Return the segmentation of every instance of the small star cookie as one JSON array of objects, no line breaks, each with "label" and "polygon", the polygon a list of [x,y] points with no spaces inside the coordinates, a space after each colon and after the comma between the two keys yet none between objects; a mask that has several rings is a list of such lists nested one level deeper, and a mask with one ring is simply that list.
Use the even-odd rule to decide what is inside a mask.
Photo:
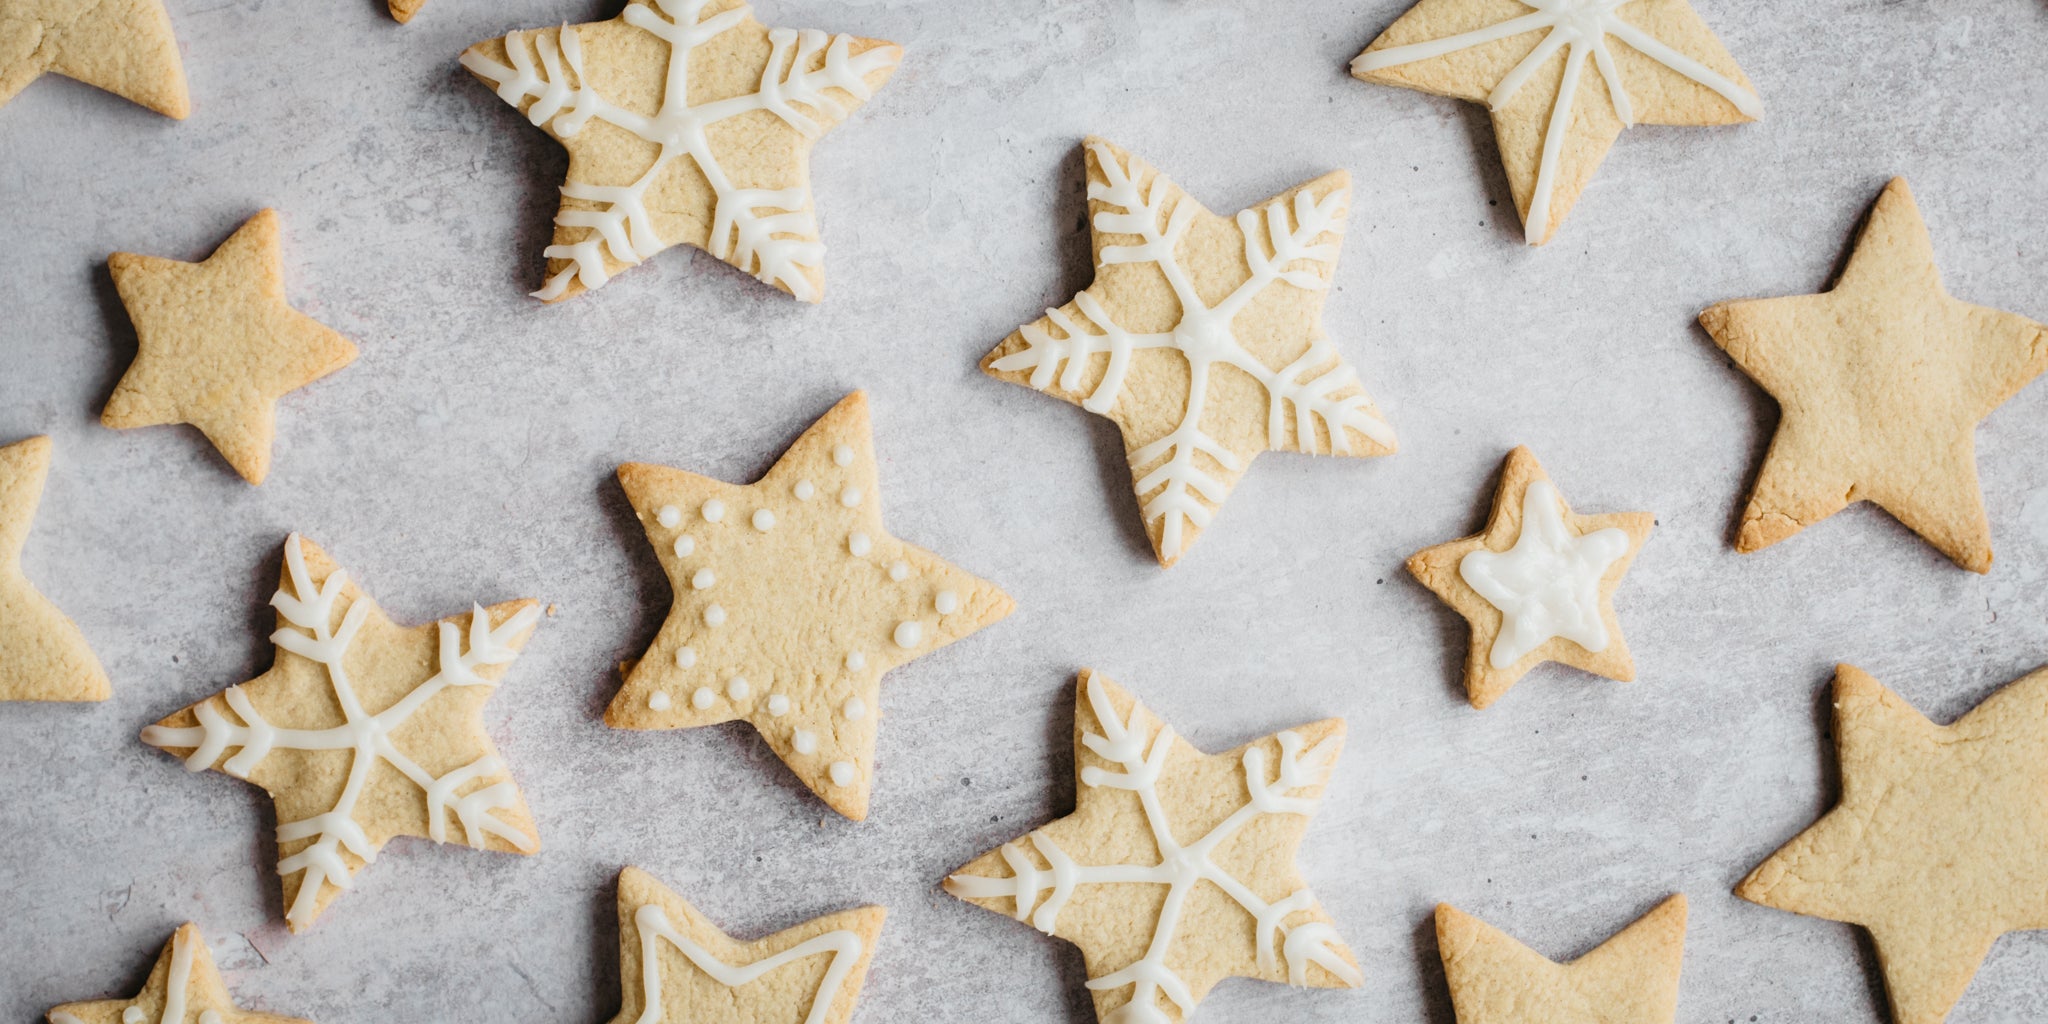
[{"label": "small star cookie", "polygon": [[265,1013],[247,1012],[236,1007],[216,968],[199,927],[189,922],[179,927],[161,953],[140,992],[132,999],[110,999],[62,1004],[46,1014],[47,1024],[255,1024],[311,1024],[303,1020]]},{"label": "small star cookie", "polygon": [[2006,931],[2048,928],[2048,732],[2048,670],[2035,671],[1993,694],[1950,726],[1937,726],[1867,674],[1847,664],[1838,666],[1834,687],[1835,731],[1839,750],[1841,796],[1836,807],[1758,866],[1735,890],[1738,896],[1765,906],[1864,926],[1873,938],[1896,1024],[1940,1024],[1964,992],[1993,943]]},{"label": "small star cookie", "polygon": [[1687,0],[1420,0],[1351,63],[1352,75],[1362,80],[1488,104],[1512,196],[1531,246],[1550,241],[1620,132],[1637,123],[1690,126],[1726,125],[1760,118],[1761,104],[1741,70]]},{"label": "small star cookie", "polygon": [[645,872],[628,866],[618,878],[622,1007],[613,1024],[690,1024],[702,1021],[743,1021],[749,1024],[846,1024],[851,1018],[887,911],[870,905],[817,918],[750,943],[732,939],[680,897]]},{"label": "small star cookie", "polygon": [[427,0],[388,0],[388,8],[392,17],[401,24],[408,23],[424,4]]},{"label": "small star cookie", "polygon": [[173,118],[182,119],[191,113],[187,84],[172,27],[161,0],[10,0],[0,8],[0,107],[46,71],[101,88]]},{"label": "small star cookie", "polygon": [[881,676],[890,670],[1007,617],[1015,605],[1000,589],[886,533],[882,520],[866,394],[856,391],[808,428],[760,480],[744,487],[657,465],[629,462],[617,475],[672,584],[672,610],[646,654],[628,669],[624,685],[606,713],[607,725],[631,729],[690,729],[744,718],[822,801],[853,820],[866,818],[872,786]]},{"label": "small star cookie", "polygon": [[1269,450],[1359,456],[1392,454],[1397,440],[1320,324],[1323,297],[1334,273],[1349,203],[1349,176],[1340,170],[1290,189],[1228,219],[1212,214],[1147,163],[1092,136],[1084,146],[1096,280],[1072,301],[1006,337],[981,363],[990,376],[1037,389],[1111,419],[1121,430],[1146,531],[1161,565],[1171,567],[1199,535],[1258,453]]},{"label": "small star cookie", "polygon": [[116,429],[179,423],[195,425],[243,478],[260,485],[269,473],[277,398],[349,365],[358,351],[347,339],[292,308],[284,298],[279,217],[267,208],[245,223],[204,262],[195,263],[117,252],[108,261],[117,290],[138,335],[138,353],[104,407],[102,423]]},{"label": "small star cookie", "polygon": [[1873,501],[1965,569],[1988,573],[1993,555],[1975,462],[1974,431],[1983,418],[2048,368],[2048,327],[2014,314],[1957,301],[1943,288],[1926,225],[1903,178],[1894,178],[1880,195],[1834,288],[1821,294],[1726,302],[1708,308],[1698,318],[1717,344],[1780,404],[1783,415],[1742,517],[1735,548],[1747,554],[1785,539],[1857,501]]},{"label": "small star cookie", "polygon": [[110,684],[93,652],[76,625],[34,587],[22,572],[21,555],[40,500],[51,459],[51,443],[48,437],[35,437],[0,448],[0,701],[101,701],[111,696]]},{"label": "small star cookie", "polygon": [[1328,917],[1300,876],[1293,858],[1343,743],[1343,721],[1330,719],[1279,732],[1220,755],[1207,755],[1187,743],[1104,676],[1084,670],[1077,686],[1075,754],[1080,784],[1075,812],[971,861],[944,881],[946,892],[979,906],[1015,917],[1081,947],[1101,1024],[1181,1021],[1223,978],[1239,976],[1313,987],[1358,987],[1363,979]]},{"label": "small star cookie", "polygon": [[1687,914],[1686,897],[1677,893],[1584,956],[1565,964],[1555,963],[1497,929],[1446,904],[1438,904],[1435,917],[1438,943],[1458,1024],[1672,1024],[1675,1017]]},{"label": "small star cookie", "polygon": [[1472,633],[1465,674],[1468,697],[1475,709],[1489,706],[1538,664],[1550,660],[1619,681],[1633,680],[1633,664],[1612,606],[1612,596],[1653,527],[1655,517],[1645,512],[1574,515],[1527,447],[1517,447],[1507,457],[1485,532],[1427,549],[1409,558],[1407,568],[1419,581],[1470,621]]},{"label": "small star cookie", "polygon": [[612,276],[678,243],[698,247],[805,302],[820,301],[823,287],[823,251],[810,193],[809,154],[814,143],[864,102],[889,78],[901,58],[900,47],[879,40],[763,26],[741,0],[633,0],[613,20],[515,33],[475,45],[462,55],[461,63],[570,151],[570,163],[552,244],[545,248],[547,283],[534,295],[550,302],[602,286]]},{"label": "small star cookie", "polygon": [[142,741],[181,756],[189,772],[213,768],[263,787],[274,799],[287,925],[303,933],[389,840],[402,835],[528,854],[538,850],[537,833],[522,796],[482,725],[482,707],[538,622],[536,601],[515,600],[412,628],[394,625],[322,550],[294,534],[286,540],[280,586],[270,601],[277,611],[276,662],[265,674],[186,708],[143,730]]}]

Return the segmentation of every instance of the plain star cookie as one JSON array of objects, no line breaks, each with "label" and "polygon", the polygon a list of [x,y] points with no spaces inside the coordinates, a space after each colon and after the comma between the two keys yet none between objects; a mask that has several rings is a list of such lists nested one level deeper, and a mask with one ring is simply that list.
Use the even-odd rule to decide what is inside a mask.
[{"label": "plain star cookie", "polygon": [[1107,678],[1084,670],[1078,684],[1074,751],[1080,785],[1075,812],[978,858],[945,879],[944,888],[958,898],[1019,919],[1081,947],[1099,1020],[1106,1024],[1160,1024],[1184,1020],[1217,982],[1234,975],[1312,987],[1358,987],[1363,977],[1292,861],[1309,819],[1317,808],[1343,739],[1343,721],[1334,718],[1279,732],[1220,755],[1206,755],[1177,736]]},{"label": "plain star cookie", "polygon": [[35,437],[0,448],[0,701],[101,701],[111,696],[110,684],[94,654],[76,625],[34,587],[22,572],[21,557],[40,500],[51,459],[52,446],[48,437]]},{"label": "plain star cookie", "polygon": [[293,533],[285,543],[280,587],[269,601],[277,612],[276,661],[265,674],[179,711],[142,731],[143,742],[180,755],[190,772],[213,768],[263,787],[276,803],[279,870],[290,930],[302,933],[392,837],[409,836],[528,854],[538,849],[537,833],[520,793],[482,725],[482,707],[538,622],[537,602],[519,599],[412,628],[397,626],[318,548]]},{"label": "plain star cookie", "polygon": [[1095,137],[1084,143],[1096,280],[1070,302],[1008,336],[981,363],[989,375],[1037,389],[1111,419],[1121,431],[1146,531],[1162,566],[1172,566],[1201,532],[1259,452],[1270,450],[1361,456],[1390,454],[1397,440],[1320,324],[1322,303],[1337,261],[1349,203],[1349,176],[1340,170],[1300,185],[1227,218],[1216,216],[1143,161]]},{"label": "plain star cookie", "polygon": [[98,87],[173,118],[182,119],[191,113],[187,85],[171,23],[161,0],[10,0],[0,7],[0,106],[46,71]]},{"label": "plain star cookie", "polygon": [[1836,807],[1757,867],[1735,890],[1740,897],[1773,908],[1864,926],[1873,937],[1896,1024],[1939,1024],[1959,999],[1994,942],[2006,931],[2048,928],[2048,732],[2048,670],[2036,671],[2000,689],[1950,726],[1937,726],[1861,670],[1841,664],[1833,688],[1842,795]]},{"label": "plain star cookie", "polygon": [[1988,573],[1993,553],[1975,462],[1974,433],[1979,422],[2048,367],[2048,327],[2014,314],[1951,299],[1942,284],[1926,225],[1903,178],[1896,178],[1881,193],[1834,288],[1819,294],[1720,303],[1698,317],[1718,345],[1779,403],[1783,415],[1742,517],[1735,548],[1747,554],[1778,542],[1860,500],[1873,501],[1965,569]]},{"label": "plain star cookie", "polygon": [[1517,447],[1507,457],[1485,532],[1432,547],[1410,557],[1406,565],[1414,577],[1470,621],[1472,631],[1464,678],[1469,700],[1477,709],[1489,706],[1539,663],[1553,661],[1620,681],[1633,680],[1633,664],[1612,606],[1612,596],[1655,524],[1650,512],[1575,515],[1527,447]]},{"label": "plain star cookie", "polygon": [[1621,130],[1637,123],[1692,126],[1737,124],[1761,117],[1761,104],[1741,70],[1687,0],[1420,0],[1351,63],[1355,78],[1488,104],[1509,187],[1530,245],[1546,244],[1553,237]]},{"label": "plain star cookie", "polygon": [[882,907],[868,906],[820,917],[758,940],[745,942],[731,938],[684,900],[643,871],[628,866],[618,881],[622,1007],[613,1024],[705,1024],[728,1021],[742,1024],[846,1024],[852,1016],[887,911]]},{"label": "plain star cookie", "polygon": [[47,1024],[306,1024],[310,1022],[278,1015],[243,1011],[235,1006],[213,962],[199,927],[188,922],[180,927],[165,946],[140,992],[134,998],[68,1003],[51,1009],[46,1016]]},{"label": "plain star cookie", "polygon": [[570,162],[552,244],[545,249],[547,282],[535,295],[549,302],[602,286],[612,276],[676,244],[690,244],[808,303],[823,296],[823,251],[810,192],[809,157],[812,144],[873,95],[901,60],[901,48],[887,42],[807,29],[767,28],[741,0],[633,0],[611,21],[515,33],[470,47],[460,62],[569,150]]},{"label": "plain star cookie", "polygon": [[1438,944],[1458,1024],[1672,1024],[1675,1016],[1687,914],[1687,900],[1682,894],[1674,895],[1584,956],[1563,965],[1548,959],[1503,932],[1447,904],[1438,904],[1435,917]]},{"label": "plain star cookie", "polygon": [[279,217],[267,208],[245,223],[205,261],[197,264],[128,253],[114,253],[108,262],[118,292],[139,338],[137,355],[104,407],[102,423],[115,429],[182,423],[196,426],[243,478],[260,485],[269,472],[278,398],[351,364],[358,351],[347,339],[289,306],[284,294]]},{"label": "plain star cookie", "polygon": [[627,672],[624,685],[606,713],[607,725],[632,729],[692,728],[745,719],[822,801],[853,820],[866,817],[872,788],[881,678],[888,670],[971,634],[1009,615],[1014,602],[998,588],[888,534],[882,523],[872,431],[865,393],[854,392],[808,428],[757,483],[741,486],[654,464],[621,465],[617,476],[672,585],[673,607],[650,648]]}]

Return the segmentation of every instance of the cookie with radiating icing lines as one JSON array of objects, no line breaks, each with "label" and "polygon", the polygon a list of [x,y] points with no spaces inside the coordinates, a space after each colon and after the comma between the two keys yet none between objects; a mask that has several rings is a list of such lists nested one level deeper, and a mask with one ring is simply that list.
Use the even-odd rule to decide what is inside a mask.
[{"label": "cookie with radiating icing lines", "polygon": [[393,837],[408,835],[484,849],[531,853],[538,849],[538,836],[522,795],[482,724],[483,706],[536,627],[540,612],[533,599],[506,602],[415,627],[398,626],[319,548],[293,534],[285,541],[280,585],[269,601],[276,611],[275,663],[260,676],[170,715],[142,731],[142,741],[182,757],[187,771],[219,770],[268,790],[276,806],[278,855],[287,926],[302,933]]},{"label": "cookie with radiating icing lines", "polygon": [[1351,62],[1354,77],[1488,105],[1511,194],[1532,246],[1550,241],[1621,131],[1638,123],[1687,126],[1727,125],[1760,118],[1762,104],[1738,65],[1686,0],[1420,0]]},{"label": "cookie with radiating icing lines", "polygon": [[1110,419],[1119,426],[1147,535],[1162,566],[1173,566],[1207,525],[1256,455],[1269,450],[1365,457],[1392,453],[1397,439],[1320,323],[1322,304],[1335,270],[1350,202],[1349,177],[1342,170],[1308,181],[1226,218],[1215,215],[1147,163],[1103,140],[1091,137],[1083,143],[1096,280],[1067,303],[1006,337],[981,363],[990,376],[1031,387]]},{"label": "cookie with radiating icing lines", "polygon": [[49,437],[35,437],[0,447],[0,701],[101,701],[111,696],[111,685],[79,628],[31,583],[21,568],[22,553],[39,504],[51,462],[52,445]]},{"label": "cookie with radiating icing lines", "polygon": [[460,63],[568,149],[570,162],[547,258],[546,284],[534,295],[550,302],[602,286],[615,274],[679,243],[694,246],[808,303],[822,298],[824,249],[813,208],[808,165],[812,145],[873,95],[901,61],[895,44],[843,34],[763,26],[742,0],[632,0],[610,21],[517,32],[475,45],[462,55]]},{"label": "cookie with radiating icing lines", "polygon": [[1079,786],[1075,812],[965,864],[944,881],[946,892],[979,906],[1014,917],[1081,947],[1101,1024],[1163,1024],[1186,1019],[1215,984],[1233,975],[1319,988],[1358,987],[1363,980],[1353,959],[1293,862],[1310,817],[1317,809],[1343,740],[1344,722],[1335,718],[1284,730],[1216,756],[1198,751],[1102,674],[1083,671],[1076,689],[1075,756]]},{"label": "cookie with radiating icing lines", "polygon": [[173,118],[182,119],[190,114],[189,93],[176,39],[162,0],[9,0],[0,6],[0,107],[46,72],[61,75],[102,89]]},{"label": "cookie with radiating icing lines", "polygon": [[268,1013],[244,1011],[235,1005],[213,961],[200,928],[188,922],[179,927],[163,949],[139,992],[133,997],[66,1003],[47,1011],[46,1024],[311,1024],[301,1019]]}]

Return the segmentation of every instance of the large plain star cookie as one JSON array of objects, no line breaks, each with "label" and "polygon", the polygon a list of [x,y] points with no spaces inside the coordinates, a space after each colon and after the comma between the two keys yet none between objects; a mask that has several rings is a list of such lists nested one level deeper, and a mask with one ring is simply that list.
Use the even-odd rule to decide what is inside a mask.
[{"label": "large plain star cookie", "polygon": [[1351,63],[1352,73],[1359,79],[1488,104],[1510,190],[1531,245],[1550,241],[1621,130],[1634,124],[1719,125],[1754,120],[1762,107],[1740,68],[1685,0],[1420,0]]},{"label": "large plain star cookie", "polygon": [[1483,533],[1432,547],[1409,557],[1409,572],[1471,622],[1471,639],[1464,678],[1472,706],[1485,709],[1541,662],[1554,661],[1620,681],[1633,680],[1633,663],[1612,606],[1612,596],[1655,524],[1648,512],[1574,515],[1527,447],[1516,447],[1505,461],[1488,525]]},{"label": "large plain star cookie", "polygon": [[1162,565],[1171,567],[1200,534],[1258,452],[1270,450],[1362,456],[1391,454],[1397,440],[1321,326],[1321,306],[1338,258],[1349,202],[1349,177],[1341,170],[1295,187],[1226,219],[1211,213],[1155,169],[1121,149],[1091,136],[1084,145],[1096,280],[1067,304],[1014,332],[982,360],[991,376],[1032,387],[1111,419],[1121,430],[1146,532]]},{"label": "large plain star cookie", "polygon": [[307,1024],[311,1022],[267,1013],[245,1012],[235,1006],[213,962],[200,929],[189,922],[179,927],[162,951],[141,990],[131,999],[109,999],[64,1004],[47,1011],[46,1024]]},{"label": "large plain star cookie", "polygon": [[1724,350],[1781,405],[1782,418],[1743,514],[1735,548],[1745,554],[1775,544],[1858,500],[1872,500],[1964,568],[1987,573],[1993,556],[1975,462],[1974,431],[1981,420],[2048,367],[2048,327],[2014,314],[1957,301],[1943,288],[1926,225],[1903,178],[1897,178],[1880,195],[1834,288],[1821,294],[1719,303],[1701,313],[1700,322]]},{"label": "large plain star cookie", "polygon": [[284,295],[279,217],[267,208],[247,221],[205,261],[197,264],[129,253],[114,253],[108,261],[116,287],[138,335],[138,353],[103,409],[102,422],[113,429],[182,423],[195,425],[250,484],[261,484],[269,472],[278,398],[352,363],[358,351],[347,339],[289,306]]},{"label": "large plain star cookie", "polygon": [[20,90],[47,71],[101,88],[171,117],[183,120],[190,112],[190,102],[177,44],[161,0],[9,0],[0,6],[0,105],[6,105]]},{"label": "large plain star cookie", "polygon": [[405,835],[527,854],[539,849],[536,830],[517,787],[481,723],[482,707],[538,622],[537,602],[519,599],[412,628],[397,626],[317,547],[293,534],[286,540],[280,585],[270,602],[277,610],[276,661],[266,673],[171,715],[142,731],[143,742],[180,755],[191,772],[213,768],[263,787],[276,803],[278,852],[289,928],[302,933],[391,838]]},{"label": "large plain star cookie", "polygon": [[21,569],[21,555],[41,497],[51,458],[51,443],[48,437],[35,437],[0,448],[0,701],[21,700],[56,701],[100,701],[110,697],[110,684],[92,650],[75,624],[33,586]]},{"label": "large plain star cookie", "polygon": [[1675,1017],[1687,914],[1687,900],[1682,894],[1674,895],[1584,956],[1564,964],[1553,962],[1503,932],[1446,904],[1438,904],[1435,917],[1438,944],[1458,1024],[1672,1024]]},{"label": "large plain star cookie", "polygon": [[735,941],[683,899],[643,871],[628,866],[618,881],[622,1007],[613,1024],[704,1024],[727,1021],[748,1024],[847,1024],[852,1015],[887,911],[871,905],[820,917],[752,942]]},{"label": "large plain star cookie", "polygon": [[644,656],[628,669],[624,685],[606,713],[607,724],[628,729],[687,729],[745,719],[821,800],[851,819],[866,817],[872,788],[881,678],[889,670],[979,630],[1008,615],[1014,604],[1002,590],[888,534],[882,523],[872,431],[865,393],[855,392],[810,426],[759,481],[744,487],[657,465],[630,462],[617,475],[672,584],[672,611]]},{"label": "large plain star cookie", "polygon": [[976,859],[945,879],[945,889],[958,898],[1015,918],[1081,946],[1101,1024],[1182,1021],[1217,982],[1233,975],[1317,987],[1358,987],[1363,979],[1328,917],[1300,876],[1293,859],[1343,742],[1343,721],[1330,719],[1279,732],[1220,755],[1206,755],[1187,743],[1104,676],[1084,670],[1076,690],[1075,757],[1080,785],[1075,812]]},{"label": "large plain star cookie", "polygon": [[742,0],[633,0],[611,21],[519,32],[475,45],[462,55],[461,63],[566,147],[571,157],[552,245],[547,246],[547,284],[534,295],[550,302],[602,286],[611,276],[675,244],[693,245],[808,303],[823,296],[823,252],[809,188],[810,147],[886,82],[902,56],[899,46],[877,40],[761,25]]},{"label": "large plain star cookie", "polygon": [[1950,726],[1937,726],[1866,673],[1841,664],[1833,688],[1841,790],[1838,806],[1759,865],[1735,890],[1742,898],[1775,908],[1864,926],[1873,938],[1897,1024],[1939,1024],[1959,1000],[1992,944],[2006,931],[2048,928],[2048,720],[2048,670],[2038,670],[2000,689]]}]

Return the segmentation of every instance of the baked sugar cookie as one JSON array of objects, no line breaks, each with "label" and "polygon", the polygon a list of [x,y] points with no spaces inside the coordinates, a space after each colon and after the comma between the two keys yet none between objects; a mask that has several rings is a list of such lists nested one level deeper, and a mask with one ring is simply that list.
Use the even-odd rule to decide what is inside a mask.
[{"label": "baked sugar cookie", "polygon": [[551,302],[602,286],[620,271],[678,243],[694,246],[808,303],[823,297],[823,248],[813,208],[808,165],[811,146],[881,87],[901,59],[901,48],[879,40],[763,26],[741,0],[633,0],[611,21],[519,32],[478,44],[463,54],[460,63],[568,149],[570,162],[552,244],[547,247],[547,283],[534,295]]},{"label": "baked sugar cookie", "polygon": [[1687,914],[1687,902],[1682,894],[1671,897],[1584,956],[1564,964],[1551,961],[1497,929],[1446,904],[1438,904],[1435,917],[1438,944],[1458,1024],[1672,1024],[1675,1017]]},{"label": "baked sugar cookie", "polygon": [[46,1016],[47,1024],[307,1024],[311,1022],[267,1013],[246,1012],[235,1006],[213,962],[200,929],[189,922],[179,927],[160,955],[141,990],[134,998],[68,1003],[51,1009]]},{"label": "baked sugar cookie", "polygon": [[288,927],[302,933],[391,838],[404,835],[527,854],[539,849],[536,830],[519,791],[481,723],[482,707],[535,628],[540,612],[532,599],[508,602],[409,629],[392,623],[322,550],[294,534],[286,540],[280,586],[270,601],[277,611],[276,663],[262,676],[196,703],[143,730],[142,741],[179,755],[190,772],[213,768],[263,787],[276,803],[278,852]]},{"label": "baked sugar cookie", "polygon": [[1778,401],[1783,415],[1742,517],[1735,548],[1747,554],[1779,542],[1857,501],[1873,501],[1965,569],[1987,573],[1993,558],[1976,466],[1973,435],[1980,421],[2048,367],[2048,327],[2012,313],[1957,301],[1943,287],[1926,225],[1903,178],[1897,178],[1880,195],[1835,286],[1822,294],[1720,303],[1702,312],[1699,322],[1738,365]]},{"label": "baked sugar cookie", "polygon": [[1075,752],[1080,785],[1075,812],[976,859],[946,879],[943,887],[955,897],[1015,918],[1081,946],[1101,1024],[1182,1021],[1217,982],[1236,975],[1311,987],[1358,987],[1363,979],[1328,917],[1300,876],[1293,858],[1342,744],[1344,724],[1335,718],[1285,730],[1219,755],[1206,755],[1187,743],[1104,676],[1083,671],[1077,689]]},{"label": "baked sugar cookie", "polygon": [[51,443],[48,437],[35,437],[0,448],[0,701],[100,701],[110,697],[110,684],[79,628],[29,582],[21,567],[22,552],[41,497],[51,460]]},{"label": "baked sugar cookie", "polygon": [[1111,419],[1121,430],[1145,528],[1161,565],[1172,566],[1202,531],[1257,454],[1269,450],[1359,456],[1389,455],[1397,440],[1320,324],[1323,298],[1333,276],[1350,200],[1348,175],[1338,171],[1300,185],[1225,219],[1211,213],[1151,166],[1101,139],[1089,138],[1084,147],[1096,280],[1070,302],[1012,333],[982,360],[985,373],[1032,387]]},{"label": "baked sugar cookie", "polygon": [[176,41],[162,0],[9,0],[0,7],[0,107],[46,71],[93,85],[173,118],[182,119],[190,115],[189,93]]}]

